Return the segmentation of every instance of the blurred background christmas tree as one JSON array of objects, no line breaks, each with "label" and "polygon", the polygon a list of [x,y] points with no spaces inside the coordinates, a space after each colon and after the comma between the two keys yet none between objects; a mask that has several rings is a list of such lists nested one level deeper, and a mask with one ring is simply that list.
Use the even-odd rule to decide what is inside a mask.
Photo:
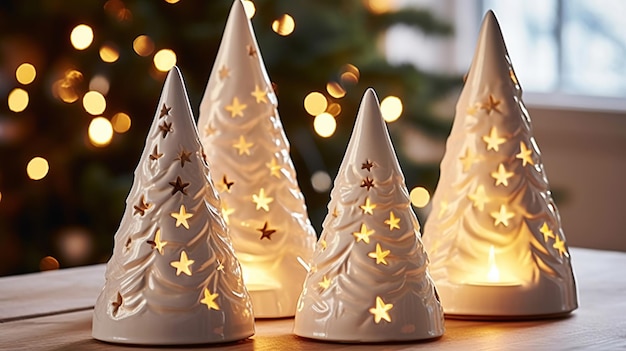
[{"label": "blurred background christmas tree", "polygon": [[[0,111],[0,275],[23,273],[42,269],[104,262],[108,259],[133,175],[167,70],[176,62],[184,74],[192,106],[196,116],[231,4],[230,0],[202,1],[187,0],[29,1],[1,1],[0,7],[0,94],[6,102]],[[329,192],[348,140],[362,93],[370,86],[377,90],[409,187],[422,186],[432,193],[438,176],[439,163],[449,128],[460,77],[423,72],[411,65],[390,65],[383,50],[386,29],[399,24],[411,26],[430,36],[450,35],[452,28],[424,10],[414,8],[398,10],[385,0],[257,0],[244,2],[255,29],[263,57],[279,98],[279,112],[292,148],[292,155],[313,224],[319,233],[329,197]]]}]

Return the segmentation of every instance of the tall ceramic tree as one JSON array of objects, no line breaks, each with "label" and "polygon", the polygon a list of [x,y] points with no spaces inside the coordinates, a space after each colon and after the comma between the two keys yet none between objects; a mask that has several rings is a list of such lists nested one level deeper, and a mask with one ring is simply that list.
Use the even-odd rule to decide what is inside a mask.
[{"label": "tall ceramic tree", "polygon": [[277,109],[277,99],[268,76],[250,23],[240,0],[235,0],[228,19],[221,45],[216,58],[200,108],[199,127],[214,181],[219,186],[223,214],[228,224],[236,253],[241,263],[245,282],[251,294],[256,317],[281,317],[294,315],[296,303],[307,270],[298,261],[308,261],[312,254],[316,236],[309,220],[304,199],[297,182],[295,170],[289,152],[289,144],[284,132]]},{"label": "tall ceramic tree", "polygon": [[[514,72],[495,15],[490,10],[483,21],[475,53],[464,88],[458,101],[455,119],[441,166],[440,180],[433,198],[433,210],[425,226],[424,241],[431,258],[431,271],[440,291],[446,313],[453,314],[510,316],[555,314],[568,312],[576,308],[576,290],[566,243],[558,211],[551,195],[540,153],[532,133],[531,121],[522,100],[522,91]],[[499,306],[503,289],[495,287],[482,292],[475,292],[475,285],[507,285],[508,297],[515,301],[505,307]],[[471,300],[474,293],[481,298]],[[465,298],[457,298],[465,293]]]},{"label": "tall ceramic tree", "polygon": [[443,312],[433,283],[428,273],[428,258],[420,240],[418,219],[411,208],[407,188],[373,90],[369,89],[364,95],[349,144],[334,184],[321,238],[318,244],[297,310],[294,330],[297,335],[313,338],[338,341],[365,342],[426,339],[441,336],[444,330]]},{"label": "tall ceramic tree", "polygon": [[242,282],[240,267],[234,254],[220,210],[220,201],[211,181],[181,75],[177,68],[173,68],[168,74],[153,122],[140,160],[135,172],[135,178],[121,223],[116,235],[113,255],[107,265],[105,285],[96,303],[93,322],[93,337],[105,341],[136,344],[193,344],[232,341],[249,337],[254,333],[253,318],[249,296]]}]

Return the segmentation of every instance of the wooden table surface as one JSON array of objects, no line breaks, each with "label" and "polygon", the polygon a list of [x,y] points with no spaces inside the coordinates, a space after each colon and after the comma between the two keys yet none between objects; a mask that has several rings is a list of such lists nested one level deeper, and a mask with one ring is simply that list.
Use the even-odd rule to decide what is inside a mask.
[{"label": "wooden table surface", "polygon": [[[560,319],[511,322],[497,322],[446,320],[446,331],[443,337],[429,342],[385,344],[338,344],[318,342],[297,337],[292,334],[293,319],[261,320],[256,323],[256,335],[247,340],[236,343],[196,347],[185,347],[185,349],[254,350],[401,350],[582,350],[626,350],[626,253],[573,248],[571,252],[579,293],[579,308],[569,317]],[[174,348],[127,347],[103,343],[91,338],[92,307],[104,281],[104,265],[99,265],[0,278],[0,350],[161,350]]]}]

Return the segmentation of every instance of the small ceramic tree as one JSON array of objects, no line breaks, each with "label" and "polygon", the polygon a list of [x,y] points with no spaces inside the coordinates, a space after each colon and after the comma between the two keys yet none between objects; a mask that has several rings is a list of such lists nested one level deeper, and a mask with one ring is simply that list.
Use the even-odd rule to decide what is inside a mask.
[{"label": "small ceramic tree", "polygon": [[295,170],[289,154],[289,144],[284,132],[277,110],[277,99],[266,72],[252,28],[240,0],[234,0],[222,41],[200,108],[199,127],[214,181],[221,193],[223,215],[229,225],[234,248],[242,266],[245,283],[251,295],[256,317],[282,317],[294,315],[296,303],[307,271],[297,260],[309,261],[317,238],[309,220],[304,199],[297,182]]},{"label": "small ceramic tree", "polygon": [[153,122],[147,138],[145,147],[135,173],[135,178],[120,225],[116,235],[113,255],[107,265],[105,285],[96,303],[93,322],[93,337],[104,341],[134,344],[197,344],[232,341],[246,338],[254,334],[254,323],[250,299],[242,281],[239,263],[234,254],[220,210],[220,201],[211,181],[182,79],[177,68],[173,68],[168,74]]},{"label": "small ceramic tree", "polygon": [[439,289],[446,314],[479,317],[507,317],[563,314],[577,308],[576,289],[568,252],[558,212],[551,195],[540,153],[532,133],[530,119],[521,98],[522,92],[512,66],[495,16],[490,10],[483,21],[474,58],[463,90],[457,105],[455,119],[441,166],[440,180],[433,197],[433,208],[424,229],[424,241],[431,259],[431,272]]},{"label": "small ceramic tree", "polygon": [[294,331],[297,335],[311,338],[347,342],[371,342],[427,339],[441,336],[444,330],[443,312],[433,283],[428,273],[428,259],[420,240],[419,224],[411,207],[407,188],[373,90],[369,89],[364,95],[348,147],[334,184],[322,235],[317,246],[298,306]]}]

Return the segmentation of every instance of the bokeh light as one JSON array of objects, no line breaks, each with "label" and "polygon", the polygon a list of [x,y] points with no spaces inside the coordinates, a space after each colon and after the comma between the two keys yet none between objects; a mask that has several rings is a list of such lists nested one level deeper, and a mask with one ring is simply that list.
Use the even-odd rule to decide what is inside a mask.
[{"label": "bokeh light", "polygon": [[294,31],[295,27],[295,23],[294,18],[287,14],[283,14],[280,18],[273,21],[272,26],[273,31],[282,36],[288,36]]},{"label": "bokeh light", "polygon": [[94,251],[93,235],[85,228],[81,227],[67,227],[61,229],[56,236],[55,243],[60,256],[65,264],[70,265],[68,266],[83,264],[87,261]]},{"label": "bokeh light", "polygon": [[394,9],[395,4],[395,0],[363,0],[365,4],[369,11],[375,14],[382,14],[388,12],[389,12]]},{"label": "bokeh light", "polygon": [[8,106],[11,111],[16,112],[21,112],[27,108],[29,101],[29,97],[28,93],[24,90],[20,88],[15,88],[9,93],[8,98]]},{"label": "bokeh light", "polygon": [[398,97],[394,96],[386,96],[382,101],[380,107],[383,118],[388,122],[392,122],[397,120],[401,115],[403,110],[403,106],[401,101]]},{"label": "bokeh light", "polygon": [[94,36],[92,28],[90,26],[83,24],[78,25],[71,31],[70,38],[71,43],[75,49],[80,50],[84,50],[90,46],[93,40]]},{"label": "bokeh light", "polygon": [[322,93],[316,92],[311,92],[305,97],[304,101],[304,105],[306,112],[313,116],[316,116],[326,111],[327,105],[328,107],[328,102],[326,98]]},{"label": "bokeh light", "polygon": [[181,0],[166,0],[164,1],[170,4],[175,4],[179,2]]},{"label": "bokeh light", "polygon": [[36,70],[34,66],[32,64],[28,63],[22,63],[16,70],[16,78],[18,82],[24,85],[27,85],[33,82],[36,76]]},{"label": "bokeh light", "polygon": [[422,187],[416,187],[411,190],[410,195],[410,199],[412,204],[417,208],[422,208],[428,205],[428,204],[430,200],[430,194],[426,188]]},{"label": "bokeh light", "polygon": [[351,64],[347,63],[349,64],[345,64],[342,68],[340,78],[341,76],[341,82],[344,84],[353,84],[351,85],[357,84],[360,78],[360,73],[359,69],[355,66]]},{"label": "bokeh light", "polygon": [[28,177],[34,180],[40,180],[44,178],[48,174],[49,170],[49,166],[48,162],[45,158],[39,157],[33,157],[28,163],[26,169]]},{"label": "bokeh light", "polygon": [[46,271],[59,269],[60,267],[58,260],[51,256],[47,256],[43,258],[42,258],[39,263],[39,267],[41,271]]},{"label": "bokeh light", "polygon": [[83,79],[83,74],[79,71],[72,69],[66,71],[63,78],[59,79],[53,84],[52,89],[53,95],[58,98],[62,101],[66,103],[73,103],[79,99],[78,86],[82,83]]},{"label": "bokeh light", "polygon": [[176,54],[172,50],[168,49],[162,49],[157,52],[154,56],[153,62],[157,70],[164,72],[168,71],[176,64],[177,60]]},{"label": "bokeh light", "polygon": [[96,91],[89,91],[84,95],[83,100],[83,107],[89,114],[94,115],[98,115],[103,113],[106,108],[106,101],[104,97],[100,92]]},{"label": "bokeh light", "polygon": [[103,61],[108,63],[112,63],[118,60],[119,56],[119,51],[115,44],[109,43],[107,43],[100,48],[99,53],[100,56]]},{"label": "bokeh light", "polygon": [[313,188],[316,192],[321,193],[328,191],[330,189],[332,182],[330,175],[325,171],[317,171],[313,173],[311,179],[311,183]]},{"label": "bokeh light", "polygon": [[92,91],[96,91],[106,96],[107,95],[110,88],[110,84],[108,78],[102,75],[96,75],[90,80],[89,85],[89,90]]},{"label": "bokeh light", "polygon": [[140,56],[145,57],[151,55],[155,49],[155,45],[153,41],[149,36],[145,35],[138,35],[133,42],[133,48],[136,53]]},{"label": "bokeh light", "polygon": [[131,125],[131,120],[129,115],[125,113],[121,112],[119,112],[114,115],[111,120],[112,127],[115,132],[121,134],[126,132],[130,129]]},{"label": "bokeh light", "polygon": [[253,18],[256,12],[256,8],[254,2],[249,0],[245,0],[241,3],[243,3],[244,9],[248,18],[251,19]]},{"label": "bokeh light", "polygon": [[342,109],[340,104],[336,103],[331,103],[328,107],[326,111],[328,113],[335,117],[336,117],[341,113]]},{"label": "bokeh light", "polygon": [[314,122],[314,129],[316,133],[322,137],[327,138],[333,135],[336,129],[336,120],[331,114],[327,113],[322,113],[315,117]]},{"label": "bokeh light", "polygon": [[103,117],[95,117],[90,123],[88,130],[88,134],[91,144],[97,147],[102,147],[107,146],[111,142],[113,135],[113,128],[111,122],[107,119]]},{"label": "bokeh light", "polygon": [[2,194],[0,191],[0,203],[2,199]]},{"label": "bokeh light", "polygon": [[344,97],[346,93],[345,89],[338,83],[336,82],[331,82],[327,83],[326,88],[327,92],[334,98],[335,98],[339,99]]}]

